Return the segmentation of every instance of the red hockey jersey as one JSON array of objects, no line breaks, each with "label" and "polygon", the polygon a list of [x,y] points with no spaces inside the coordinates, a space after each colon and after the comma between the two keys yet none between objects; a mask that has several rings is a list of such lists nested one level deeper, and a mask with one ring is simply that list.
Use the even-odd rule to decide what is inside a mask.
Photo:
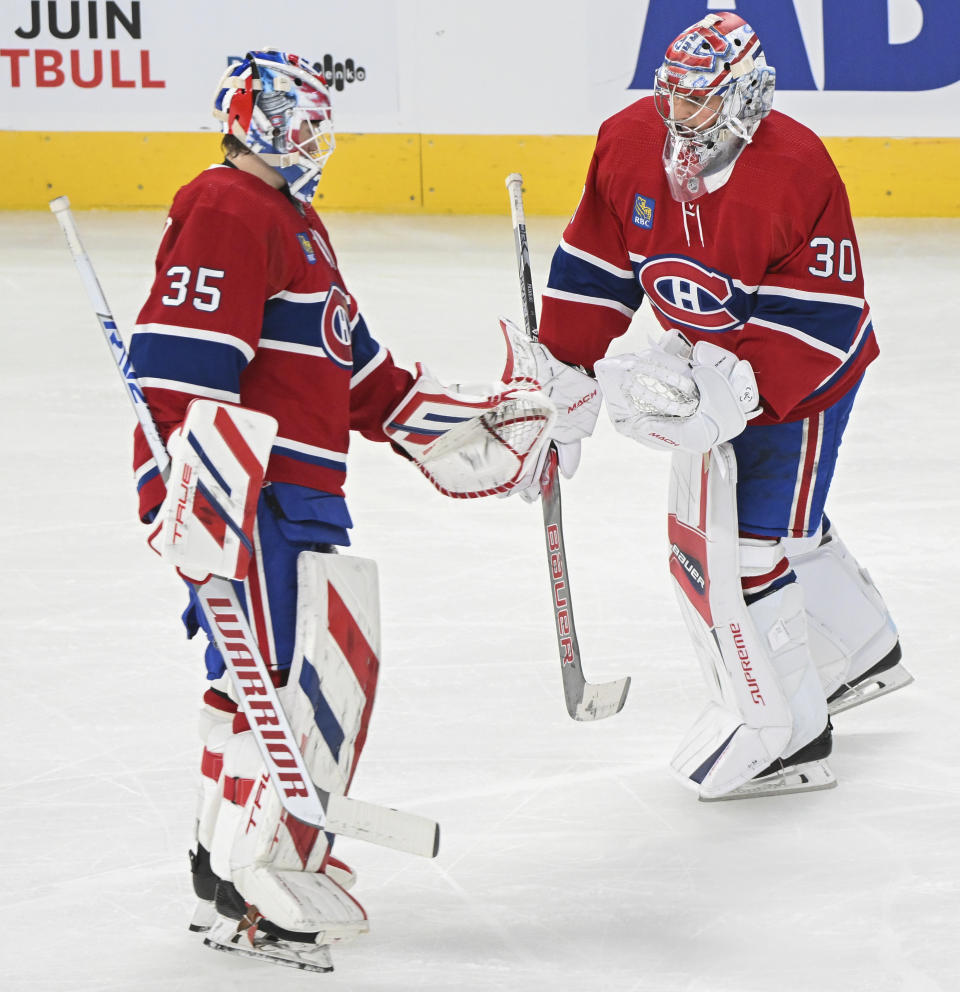
[{"label": "red hockey jersey", "polygon": [[878,352],[864,291],[860,257],[844,186],[824,146],[813,132],[781,113],[771,112],[741,155],[726,185],[685,205],[671,198],[661,159],[666,130],[650,96],[635,103],[602,124],[581,200],[555,254],[543,299],[540,339],[561,360],[591,368],[616,337],[624,333],[646,295],[661,326],[680,329],[692,342],[707,339],[752,362],[765,410],[752,424],[801,419],[832,404],[854,384]]},{"label": "red hockey jersey", "polygon": [[[381,426],[387,414],[411,386],[412,379],[372,337],[343,280],[325,228],[311,206],[300,211],[287,196],[250,174],[225,166],[213,166],[178,191],[174,199],[157,254],[155,280],[132,335],[128,352],[163,439],[182,421],[189,401],[197,396],[243,405],[276,416],[280,427],[265,474],[268,481],[298,485],[342,498],[350,429],[356,429],[372,440],[387,441]],[[139,427],[135,435],[134,460],[142,518],[147,519],[164,497],[164,486]]]}]

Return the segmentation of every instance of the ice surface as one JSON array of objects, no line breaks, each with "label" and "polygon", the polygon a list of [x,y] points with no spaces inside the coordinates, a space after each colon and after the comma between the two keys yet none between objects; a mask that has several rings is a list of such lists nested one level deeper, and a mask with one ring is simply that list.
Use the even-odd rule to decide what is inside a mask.
[{"label": "ice surface", "polygon": [[[0,520],[3,684],[0,842],[0,988],[33,992],[187,992],[273,989],[726,992],[947,992],[958,988],[960,676],[956,620],[958,361],[955,291],[960,221],[861,221],[858,230],[883,357],[867,375],[845,441],[828,511],[888,599],[915,685],[837,718],[833,766],[841,785],[829,793],[702,805],[667,772],[669,757],[705,699],[700,675],[667,582],[664,519],[668,459],[616,436],[604,418],[563,494],[570,574],[585,670],[594,681],[632,675],[632,693],[621,715],[594,725],[573,723],[564,711],[538,507],[512,500],[447,501],[390,451],[357,438],[347,492],[356,523],[354,553],[376,558],[381,569],[384,655],[379,698],[353,795],[436,817],[442,824],[441,855],[431,862],[343,839],[337,851],[359,871],[356,893],[371,915],[371,935],[334,951],[335,974],[310,976],[213,953],[185,929],[193,906],[187,866],[198,756],[195,716],[203,681],[199,647],[182,638],[180,584],[143,544],[128,465],[132,414],[52,214],[0,214],[3,320]],[[496,379],[504,355],[496,317],[521,315],[506,194],[504,218],[332,216],[328,220],[343,270],[375,333],[404,364],[422,360],[442,379]],[[121,327],[128,331],[149,283],[162,214],[79,213],[79,226]],[[563,218],[530,218],[534,278],[541,289]],[[616,349],[643,341],[644,321]]]}]

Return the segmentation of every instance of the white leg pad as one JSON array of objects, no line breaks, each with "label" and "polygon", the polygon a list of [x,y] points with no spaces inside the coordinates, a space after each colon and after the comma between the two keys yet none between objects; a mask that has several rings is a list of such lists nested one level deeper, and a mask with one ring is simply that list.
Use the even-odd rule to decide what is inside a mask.
[{"label": "white leg pad", "polygon": [[[289,682],[278,694],[313,781],[321,790],[332,795],[345,795],[364,740],[377,680],[380,646],[376,563],[355,557],[305,552],[298,557],[297,635]],[[230,778],[253,781],[242,807],[224,798],[220,803],[211,845],[211,868],[219,877],[232,881],[240,894],[271,922],[289,931],[325,931],[325,941],[345,939],[367,929],[364,911],[336,882],[321,873],[329,848],[326,834],[287,816],[262,764],[252,732],[232,736],[225,744],[222,782]]]},{"label": "white leg pad", "polygon": [[676,774],[705,799],[719,798],[740,788],[778,759],[787,757],[823,732],[827,722],[826,705],[807,649],[801,592],[796,586],[783,588],[747,608],[741,592],[736,493],[736,461],[731,446],[725,443],[702,457],[676,452],[672,462],[669,524],[672,578],[713,697],[684,739],[670,764]]},{"label": "white leg pad", "polygon": [[[868,670],[890,654],[898,646],[898,632],[882,597],[866,571],[860,567],[832,525],[823,543],[819,533],[808,539],[785,539],[782,543],[805,594],[811,650],[827,697],[832,697],[846,684],[856,683]],[[912,681],[912,676],[898,665],[899,672],[890,676],[891,688],[898,688]]]},{"label": "white leg pad", "polygon": [[247,902],[251,903],[263,917],[289,930],[304,933],[316,933],[315,944],[327,944],[353,938],[370,930],[366,915],[361,905],[326,874],[252,867],[235,872],[235,883]]},{"label": "white leg pad", "polygon": [[284,706],[314,781],[327,792],[345,794],[359,749],[363,746],[378,674],[380,651],[378,576],[375,561],[349,556],[303,552],[298,559],[298,610],[296,643],[289,682],[283,693]]},{"label": "white leg pad", "polygon": [[765,640],[771,662],[777,674],[781,688],[789,703],[792,717],[792,734],[783,754],[790,755],[823,732],[828,718],[826,701],[817,672],[810,654],[807,637],[807,620],[804,608],[804,592],[797,583],[791,583],[751,604],[748,611],[758,631]]}]

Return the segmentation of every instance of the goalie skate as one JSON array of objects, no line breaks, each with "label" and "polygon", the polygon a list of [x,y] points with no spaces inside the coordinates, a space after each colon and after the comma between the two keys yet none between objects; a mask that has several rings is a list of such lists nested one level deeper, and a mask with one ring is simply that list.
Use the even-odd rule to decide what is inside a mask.
[{"label": "goalie skate", "polygon": [[899,663],[902,655],[899,641],[890,652],[875,665],[859,676],[842,685],[828,697],[829,713],[834,715],[875,699],[911,684],[915,678]]},{"label": "goalie skate", "polygon": [[232,883],[219,881],[216,890],[216,918],[204,940],[204,945],[213,949],[260,959],[275,964],[316,972],[333,971],[328,944],[351,939],[368,932],[369,926],[363,908],[350,897],[341,898],[345,893],[327,877],[290,871],[273,872],[260,870],[260,888],[269,902],[278,894],[294,900],[304,912],[300,914],[301,926],[308,921],[311,928],[292,930],[281,926],[266,918],[255,905],[247,902]]},{"label": "goalie skate", "polygon": [[213,924],[204,940],[204,944],[212,949],[251,958],[256,958],[266,962],[311,972],[323,973],[333,971],[333,962],[328,946],[284,939],[254,930],[238,930],[238,922],[221,916],[216,916]]},{"label": "goalie skate", "polygon": [[832,746],[832,731],[829,723],[822,734],[788,758],[779,759],[751,780],[729,793],[713,797],[700,796],[700,802],[720,802],[730,800],[756,798],[775,795],[783,795],[830,789],[837,785],[837,780],[824,760],[830,753]]}]

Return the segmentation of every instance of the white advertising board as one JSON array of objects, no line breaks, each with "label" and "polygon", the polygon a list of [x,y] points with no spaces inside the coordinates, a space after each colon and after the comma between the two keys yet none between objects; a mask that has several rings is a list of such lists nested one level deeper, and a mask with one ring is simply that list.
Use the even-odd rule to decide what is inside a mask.
[{"label": "white advertising board", "polygon": [[324,63],[331,76],[337,129],[345,132],[471,134],[593,134],[603,118],[645,94],[668,41],[707,10],[734,9],[755,27],[778,74],[777,106],[827,136],[959,136],[960,49],[954,38],[958,0],[559,0],[486,0],[483,4],[436,0],[352,0],[348,2],[182,0],[6,0],[0,6],[0,129],[38,131],[190,131],[215,129],[209,110],[218,78],[230,59],[255,46],[287,49]]}]

